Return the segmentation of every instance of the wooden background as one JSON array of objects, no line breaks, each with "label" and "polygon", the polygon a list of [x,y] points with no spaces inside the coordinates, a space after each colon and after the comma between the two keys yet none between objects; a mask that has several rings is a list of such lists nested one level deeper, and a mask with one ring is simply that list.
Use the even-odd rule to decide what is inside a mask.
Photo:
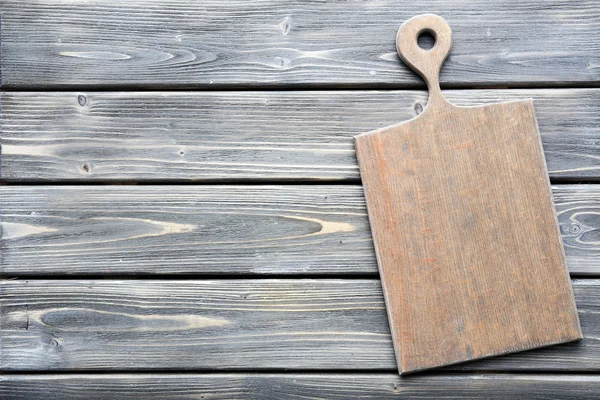
[{"label": "wooden background", "polygon": [[[0,398],[5,399],[192,399],[369,398],[476,399],[541,398],[584,399],[600,397],[600,4],[595,0],[408,1],[190,0],[91,1],[37,0],[0,0],[1,154],[0,185]],[[352,141],[354,135],[410,118],[422,111],[427,100],[423,82],[400,62],[395,52],[395,34],[403,20],[426,11],[441,14],[452,26],[454,46],[441,74],[442,90],[451,101],[464,106],[533,97],[551,178],[560,226],[584,334],[582,341],[399,378],[396,368]]]}]

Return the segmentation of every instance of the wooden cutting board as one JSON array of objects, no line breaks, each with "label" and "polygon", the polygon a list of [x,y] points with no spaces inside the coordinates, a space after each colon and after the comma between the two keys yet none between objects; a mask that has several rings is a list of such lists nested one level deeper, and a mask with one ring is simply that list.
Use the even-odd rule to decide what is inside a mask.
[{"label": "wooden cutting board", "polygon": [[[411,120],[357,136],[355,142],[400,374],[471,360],[576,340],[582,337],[551,195],[550,186],[532,101],[516,101],[476,107],[458,107],[449,103],[439,89],[439,71],[451,48],[451,29],[440,16],[422,15],[406,21],[397,34],[397,49],[402,60],[423,77],[429,89],[429,101],[423,112]],[[427,51],[418,46],[417,37],[425,31],[435,37],[434,47]]]}]

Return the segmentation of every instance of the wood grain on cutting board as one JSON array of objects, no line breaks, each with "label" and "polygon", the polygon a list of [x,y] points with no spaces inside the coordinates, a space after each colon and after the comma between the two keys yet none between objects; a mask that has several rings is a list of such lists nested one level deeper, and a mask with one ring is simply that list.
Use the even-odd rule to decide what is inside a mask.
[{"label": "wood grain on cutting board", "polygon": [[[575,340],[582,336],[566,268],[532,101],[519,101],[476,107],[456,107],[446,101],[439,88],[438,73],[450,49],[451,31],[441,17],[427,16],[407,21],[399,33],[399,52],[404,61],[424,77],[430,90],[429,104],[421,115],[407,122],[358,136],[355,141],[374,240],[400,373],[420,370],[500,354]],[[431,29],[436,37],[435,47],[428,51],[418,48],[416,38],[425,29]]]}]

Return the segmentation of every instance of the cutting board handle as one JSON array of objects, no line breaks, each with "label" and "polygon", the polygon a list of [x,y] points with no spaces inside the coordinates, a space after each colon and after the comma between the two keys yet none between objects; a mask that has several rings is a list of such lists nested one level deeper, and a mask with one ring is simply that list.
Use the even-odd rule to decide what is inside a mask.
[{"label": "cutting board handle", "polygon": [[[429,93],[429,98],[428,105],[434,105],[434,107],[442,106],[451,104],[444,98],[441,92],[439,84],[439,75],[442,65],[450,52],[452,32],[450,27],[442,17],[434,14],[423,14],[409,19],[402,24],[398,32],[396,40],[397,51],[401,59],[424,79],[428,87]],[[418,41],[418,37],[424,33],[429,33],[435,38],[435,43],[431,49],[424,49],[419,46]]]}]

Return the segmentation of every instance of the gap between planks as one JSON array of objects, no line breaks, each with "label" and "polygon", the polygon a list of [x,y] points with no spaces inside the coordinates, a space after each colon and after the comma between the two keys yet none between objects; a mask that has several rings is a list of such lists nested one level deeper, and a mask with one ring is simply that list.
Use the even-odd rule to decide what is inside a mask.
[{"label": "gap between planks", "polygon": [[[8,87],[0,85],[0,90],[18,93],[23,92],[55,93],[88,92],[108,93],[115,92],[135,92],[144,93],[160,91],[169,92],[201,93],[224,92],[295,92],[299,91],[306,92],[318,92],[322,91],[339,92],[366,91],[390,91],[399,90],[422,91],[427,89],[425,83],[399,84],[388,83],[374,84],[326,84],[305,84],[289,85],[283,84],[263,85],[232,85],[226,84],[218,85],[189,87],[185,86],[164,86],[138,85],[124,86],[95,84],[97,85],[62,85],[56,88],[40,86],[22,87]],[[483,84],[454,84],[450,82],[440,84],[441,90],[465,91],[472,90],[544,90],[567,89],[595,89],[600,88],[600,80],[588,82],[566,82],[554,81],[495,85]]]}]

